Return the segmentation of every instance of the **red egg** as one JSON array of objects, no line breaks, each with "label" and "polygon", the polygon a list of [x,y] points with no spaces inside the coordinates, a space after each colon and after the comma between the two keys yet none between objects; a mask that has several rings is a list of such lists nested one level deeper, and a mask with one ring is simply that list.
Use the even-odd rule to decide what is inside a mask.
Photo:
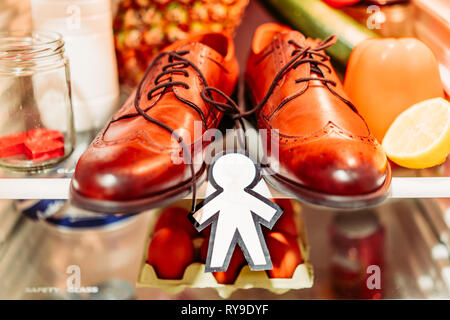
[{"label": "red egg", "polygon": [[200,258],[202,262],[206,263],[208,249],[209,243],[209,239],[208,237],[203,240],[200,250]]},{"label": "red egg", "polygon": [[211,231],[211,225],[207,226],[209,227],[204,228],[201,232],[201,236],[204,237],[209,238]]},{"label": "red egg", "polygon": [[[231,259],[227,270],[222,272],[213,272],[213,276],[215,277],[217,282],[223,284],[233,284],[236,280],[242,268],[246,263],[246,260],[240,248],[236,245]],[[206,262],[207,254],[208,250],[209,238],[204,238],[200,251],[200,255],[203,262]]]},{"label": "red egg", "polygon": [[[296,223],[294,217],[294,211],[291,200],[287,199],[274,199],[273,201],[279,206],[283,209],[283,213],[280,217],[276,222],[271,231],[278,231],[292,236],[297,237],[298,233]],[[264,232],[267,233],[268,231]]]},{"label": "red egg", "polygon": [[188,218],[189,211],[187,209],[180,207],[169,207],[164,210],[159,217],[157,221],[155,226],[154,231],[155,232],[165,227],[177,227],[182,229],[189,234],[190,237],[193,238],[198,236],[198,232]]},{"label": "red egg", "polygon": [[300,249],[296,238],[292,236],[278,232],[271,232],[266,235],[266,242],[271,258],[274,269],[266,271],[268,272],[270,278],[292,278],[293,275],[298,265],[302,263],[302,258]]},{"label": "red egg", "polygon": [[194,258],[194,249],[192,241],[187,232],[179,228],[170,228],[164,227],[155,232],[148,249],[148,263],[153,266],[159,278],[166,279],[181,279],[187,266],[193,262]]}]

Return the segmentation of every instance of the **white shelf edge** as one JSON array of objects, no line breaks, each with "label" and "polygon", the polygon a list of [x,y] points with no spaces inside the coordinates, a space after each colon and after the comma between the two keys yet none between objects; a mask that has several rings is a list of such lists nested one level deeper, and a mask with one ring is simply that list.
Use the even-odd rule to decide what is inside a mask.
[{"label": "white shelf edge", "polygon": [[[70,178],[5,178],[0,180],[0,199],[68,199],[68,194],[70,182]],[[394,177],[392,180],[392,191],[391,198],[450,198],[450,177]],[[290,198],[273,189],[271,189],[274,198]],[[198,190],[198,198],[204,197],[206,184]]]},{"label": "white shelf edge", "polygon": [[450,177],[394,177],[392,180],[392,198],[450,198]]},{"label": "white shelf edge", "polygon": [[0,199],[68,199],[69,193],[70,178],[2,178],[0,181]]}]

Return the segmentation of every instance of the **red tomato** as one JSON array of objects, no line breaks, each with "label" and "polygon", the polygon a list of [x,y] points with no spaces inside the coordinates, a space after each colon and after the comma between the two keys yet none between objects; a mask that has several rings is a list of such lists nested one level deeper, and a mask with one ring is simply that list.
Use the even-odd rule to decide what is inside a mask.
[{"label": "red tomato", "polygon": [[[274,199],[273,201],[278,205],[284,210],[282,215],[277,221],[271,231],[278,231],[292,236],[297,237],[298,233],[297,228],[294,217],[294,211],[291,200],[287,199]],[[268,229],[265,229],[265,233],[269,233]]]},{"label": "red tomato", "polygon": [[189,213],[187,209],[179,207],[169,207],[162,212],[155,226],[154,231],[155,232],[162,228],[167,227],[177,227],[182,229],[189,234],[190,237],[193,238],[199,236],[197,231],[187,217]]},{"label": "red tomato", "polygon": [[[246,264],[246,260],[240,248],[236,246],[229,264],[227,271],[221,272],[213,272],[213,276],[215,277],[217,282],[223,284],[233,284],[238,276],[241,269]],[[203,241],[200,252],[201,258],[203,262],[206,262],[209,240],[209,238],[205,238]]]},{"label": "red tomato", "polygon": [[292,278],[293,275],[298,265],[302,263],[301,253],[296,238],[289,235],[286,235],[280,232],[271,232],[266,235],[266,242],[271,258],[273,266],[273,269],[267,271],[270,278]]},{"label": "red tomato", "polygon": [[179,228],[161,228],[154,234],[148,249],[148,263],[154,267],[159,278],[166,279],[181,279],[186,267],[194,261],[194,249],[192,241],[188,234],[183,230]]},{"label": "red tomato", "polygon": [[273,199],[271,200],[283,209],[285,214],[287,213],[288,214],[293,215],[294,213],[294,209],[292,204],[292,200],[288,199],[283,199],[277,198],[279,199]]},{"label": "red tomato", "polygon": [[211,225],[207,227],[201,231],[202,238],[203,237],[209,238],[211,231]]},{"label": "red tomato", "polygon": [[359,0],[322,0],[330,6],[335,8],[339,8],[355,4],[361,1]]},{"label": "red tomato", "polygon": [[208,237],[203,240],[200,250],[200,257],[201,261],[205,263],[207,258],[208,247],[209,243],[209,237]]}]

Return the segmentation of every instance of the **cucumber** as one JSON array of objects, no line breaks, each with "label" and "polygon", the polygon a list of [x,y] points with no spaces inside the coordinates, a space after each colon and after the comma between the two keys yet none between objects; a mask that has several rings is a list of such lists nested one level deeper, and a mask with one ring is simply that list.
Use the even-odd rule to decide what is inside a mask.
[{"label": "cucumber", "polygon": [[317,38],[324,39],[333,34],[338,35],[338,40],[335,45],[327,49],[327,53],[342,65],[346,65],[352,50],[358,43],[368,38],[379,37],[376,33],[363,26],[342,12],[332,8],[327,5],[320,0],[265,0],[275,9],[296,29],[302,32],[305,36],[316,39]]}]

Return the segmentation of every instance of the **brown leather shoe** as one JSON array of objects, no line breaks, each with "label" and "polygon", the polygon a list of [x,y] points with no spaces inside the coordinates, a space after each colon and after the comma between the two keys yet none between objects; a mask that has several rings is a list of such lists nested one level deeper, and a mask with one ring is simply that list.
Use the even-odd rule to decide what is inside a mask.
[{"label": "brown leather shoe", "polygon": [[[270,149],[267,154],[270,175],[266,179],[279,189],[311,203],[342,208],[355,208],[375,204],[385,199],[389,192],[391,179],[388,161],[380,145],[371,134],[365,122],[345,95],[341,83],[323,50],[335,43],[335,37],[322,41],[307,39],[299,32],[277,24],[266,24],[259,27],[255,33],[246,71],[246,83],[257,114],[258,128],[263,129],[278,129],[280,134],[269,134],[266,143],[270,147],[270,139],[275,139],[274,144],[279,147],[279,158]],[[279,166],[277,172],[270,169]]]},{"label": "brown leather shoe", "polygon": [[[232,40],[221,33],[209,33],[176,42],[169,46],[153,60],[139,86],[96,138],[79,160],[71,184],[71,200],[74,205],[89,210],[107,213],[132,213],[166,204],[189,194],[195,185],[194,181],[200,184],[205,178],[205,165],[202,160],[205,143],[199,138],[195,141],[190,141],[194,134],[194,121],[200,121],[204,132],[210,128],[216,128],[223,114],[204,101],[201,95],[201,90],[207,86],[215,87],[229,95],[233,92],[238,76],[238,67]],[[186,143],[181,150],[182,142],[172,137],[174,129]],[[187,160],[189,153],[194,161],[192,167],[188,161],[180,161],[182,156]]]}]

